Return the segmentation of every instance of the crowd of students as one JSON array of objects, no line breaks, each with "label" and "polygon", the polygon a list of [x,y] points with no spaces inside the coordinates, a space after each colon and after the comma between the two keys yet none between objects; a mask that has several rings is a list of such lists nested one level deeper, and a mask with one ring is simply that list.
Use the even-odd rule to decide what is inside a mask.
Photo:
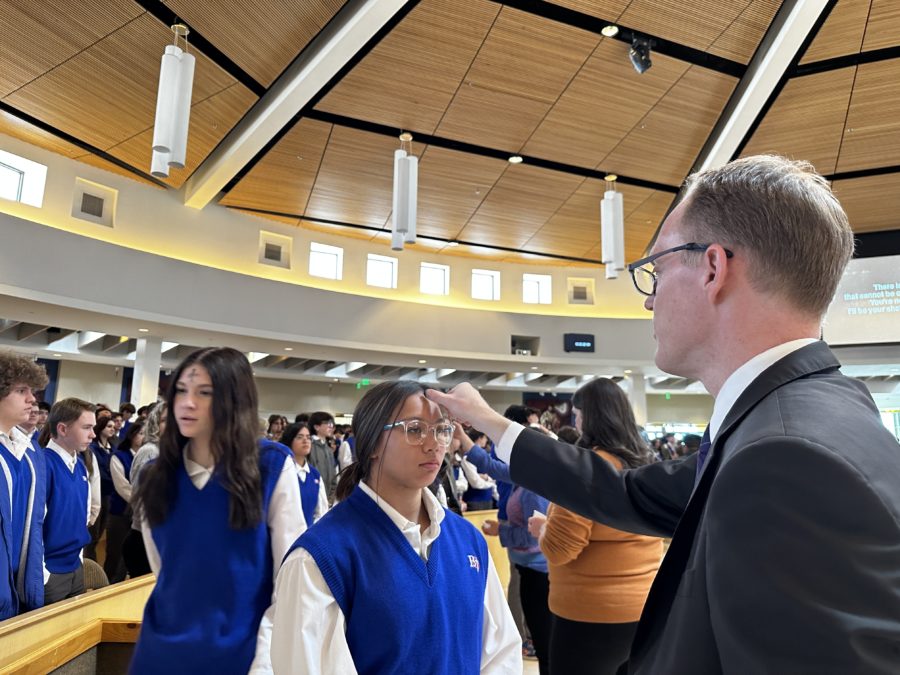
[{"label": "crowd of students", "polygon": [[[541,497],[511,483],[505,464],[491,456],[492,441],[476,429],[465,429],[425,396],[426,388],[411,382],[383,383],[366,392],[353,413],[353,427],[336,425],[330,412],[299,414],[292,423],[278,414],[261,421],[251,367],[242,353],[228,347],[198,350],[177,367],[164,400],[138,410],[126,402],[119,411],[70,397],[49,407],[34,398],[47,382],[43,369],[29,358],[0,352],[0,465],[7,480],[0,482],[0,506],[7,582],[0,591],[0,618],[7,618],[85,592],[84,559],[97,560],[98,544],[105,537],[104,571],[110,583],[152,572],[158,578],[146,607],[131,667],[132,673],[179,672],[397,672],[519,673],[523,656],[536,651],[542,673],[576,672],[551,665],[552,639],[563,642],[579,633],[560,629],[565,613],[553,600],[554,571],[568,563],[550,549],[566,538],[552,527],[565,519]],[[512,562],[513,579],[508,601],[481,533],[460,516],[464,511],[499,506],[499,521],[487,520],[483,534],[499,536]],[[648,584],[627,591],[630,611],[608,610],[614,621],[636,621]],[[540,428],[536,411],[513,405],[507,415]],[[596,450],[621,455],[623,449],[601,447],[602,441],[619,437],[594,433]],[[644,555],[643,580],[656,570]],[[560,589],[572,580],[559,571]]]}]

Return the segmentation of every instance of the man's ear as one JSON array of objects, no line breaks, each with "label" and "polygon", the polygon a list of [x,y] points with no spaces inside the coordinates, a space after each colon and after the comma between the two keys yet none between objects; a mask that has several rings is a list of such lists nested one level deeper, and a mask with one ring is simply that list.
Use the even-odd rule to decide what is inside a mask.
[{"label": "man's ear", "polygon": [[706,275],[704,284],[707,294],[712,301],[717,301],[727,282],[732,271],[730,268],[730,261],[723,247],[718,244],[713,244],[703,252],[703,259],[701,264],[704,265]]}]

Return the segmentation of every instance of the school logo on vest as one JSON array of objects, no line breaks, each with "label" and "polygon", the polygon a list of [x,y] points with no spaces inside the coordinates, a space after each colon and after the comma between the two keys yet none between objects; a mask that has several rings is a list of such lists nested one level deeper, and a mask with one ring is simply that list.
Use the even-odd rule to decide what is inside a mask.
[{"label": "school logo on vest", "polygon": [[476,555],[468,555],[468,560],[471,568],[473,568],[480,572],[480,562]]}]

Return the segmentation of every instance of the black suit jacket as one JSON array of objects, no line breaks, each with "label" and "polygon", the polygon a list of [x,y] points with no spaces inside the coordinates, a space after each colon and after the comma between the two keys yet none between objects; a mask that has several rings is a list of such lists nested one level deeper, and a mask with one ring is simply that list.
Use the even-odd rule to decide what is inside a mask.
[{"label": "black suit jacket", "polygon": [[651,674],[754,673],[900,673],[900,445],[881,423],[877,409],[863,384],[841,375],[838,362],[826,345],[817,341],[787,356],[762,373],[741,395],[723,422],[695,490],[696,454],[619,473],[593,453],[569,446],[527,429],[515,440],[510,465],[512,480],[568,509],[618,529],[673,538],[647,600],[626,671]]}]

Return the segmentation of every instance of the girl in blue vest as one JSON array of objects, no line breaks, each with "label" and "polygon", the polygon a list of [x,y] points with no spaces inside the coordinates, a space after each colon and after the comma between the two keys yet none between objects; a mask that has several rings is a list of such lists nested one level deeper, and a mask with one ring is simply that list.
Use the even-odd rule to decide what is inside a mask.
[{"label": "girl in blue vest", "polygon": [[299,483],[303,511],[305,520],[308,526],[318,521],[328,510],[327,493],[319,471],[308,462],[308,457],[311,451],[311,436],[308,426],[303,424],[291,424],[286,427],[281,436],[281,442],[291,450]]},{"label": "girl in blue vest", "polygon": [[438,407],[425,398],[421,384],[404,381],[380,384],[367,392],[353,414],[357,459],[342,475],[336,492],[339,503],[294,544],[279,573],[273,616],[272,662],[276,673],[351,673],[387,675],[413,673],[451,673],[459,675],[482,673],[522,673],[520,641],[483,536],[468,521],[442,508],[427,487],[435,480],[455,428]]},{"label": "girl in blue vest", "polygon": [[206,348],[193,353],[174,371],[167,397],[166,427],[160,438],[159,458],[144,467],[131,503],[140,515],[148,560],[158,580],[145,608],[142,627],[131,665],[131,673],[246,673],[252,668],[265,672],[269,667],[270,623],[262,617],[271,602],[275,573],[289,546],[305,529],[296,474],[288,448],[264,439],[258,442],[257,393],[250,364],[242,353],[230,348]]},{"label": "girl in blue vest", "polygon": [[107,548],[104,569],[110,582],[115,583],[124,580],[126,573],[125,565],[122,556],[123,544],[131,529],[132,511],[130,506],[132,491],[131,468],[134,457],[144,440],[144,421],[139,419],[130,425],[124,437],[110,458],[109,467],[114,489],[110,499],[107,526]]}]

